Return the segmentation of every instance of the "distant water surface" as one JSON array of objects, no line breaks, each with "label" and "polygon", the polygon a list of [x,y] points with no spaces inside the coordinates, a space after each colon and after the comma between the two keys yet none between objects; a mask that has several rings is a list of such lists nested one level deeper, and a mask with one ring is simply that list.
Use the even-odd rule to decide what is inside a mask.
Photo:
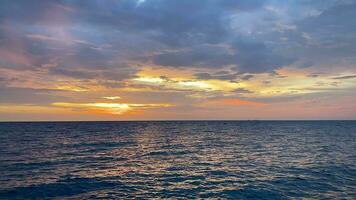
[{"label": "distant water surface", "polygon": [[356,121],[169,121],[167,122],[78,122],[0,123],[0,199],[74,199],[177,198],[269,199],[307,198],[314,199],[356,199]]}]

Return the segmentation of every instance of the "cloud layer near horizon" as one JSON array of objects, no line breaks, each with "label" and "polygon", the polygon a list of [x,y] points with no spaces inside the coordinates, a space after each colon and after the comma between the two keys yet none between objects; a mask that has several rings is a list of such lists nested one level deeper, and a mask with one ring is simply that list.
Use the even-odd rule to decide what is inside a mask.
[{"label": "cloud layer near horizon", "polygon": [[[3,0],[0,10],[0,120],[44,120],[49,118],[56,120],[74,119],[83,120],[120,119],[265,119],[356,118],[356,23],[356,0],[319,0],[313,1],[249,0],[139,0],[101,1],[97,0],[79,1],[43,1],[37,0],[25,1]],[[106,105],[104,112],[93,112],[99,105]]]}]

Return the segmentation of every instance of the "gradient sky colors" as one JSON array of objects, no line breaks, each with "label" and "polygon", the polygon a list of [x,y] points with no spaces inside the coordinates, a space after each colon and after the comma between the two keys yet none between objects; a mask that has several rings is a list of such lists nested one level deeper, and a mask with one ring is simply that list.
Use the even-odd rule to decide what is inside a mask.
[{"label": "gradient sky colors", "polygon": [[356,119],[356,1],[350,0],[143,0],[35,1],[1,0],[0,5],[0,121],[27,120],[144,120],[175,119]]}]

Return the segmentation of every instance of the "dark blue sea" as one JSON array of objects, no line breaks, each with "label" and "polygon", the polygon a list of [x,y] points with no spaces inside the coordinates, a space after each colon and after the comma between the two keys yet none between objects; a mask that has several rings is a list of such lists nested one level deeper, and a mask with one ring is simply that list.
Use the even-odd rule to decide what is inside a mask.
[{"label": "dark blue sea", "polygon": [[17,123],[0,123],[0,199],[152,199],[188,199],[197,198],[232,199],[356,199],[356,121],[167,121],[165,122],[51,122]]}]

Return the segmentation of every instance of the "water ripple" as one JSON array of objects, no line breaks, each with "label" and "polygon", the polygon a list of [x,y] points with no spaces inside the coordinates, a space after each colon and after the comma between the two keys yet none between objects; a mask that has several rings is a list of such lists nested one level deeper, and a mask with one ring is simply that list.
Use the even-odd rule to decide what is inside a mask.
[{"label": "water ripple", "polygon": [[289,121],[284,122],[262,121],[239,122],[229,121],[208,121],[186,122],[79,122],[45,123],[0,123],[0,199],[106,199],[129,198],[207,198],[230,199],[287,199],[291,198],[328,199],[356,199],[356,121]]}]

